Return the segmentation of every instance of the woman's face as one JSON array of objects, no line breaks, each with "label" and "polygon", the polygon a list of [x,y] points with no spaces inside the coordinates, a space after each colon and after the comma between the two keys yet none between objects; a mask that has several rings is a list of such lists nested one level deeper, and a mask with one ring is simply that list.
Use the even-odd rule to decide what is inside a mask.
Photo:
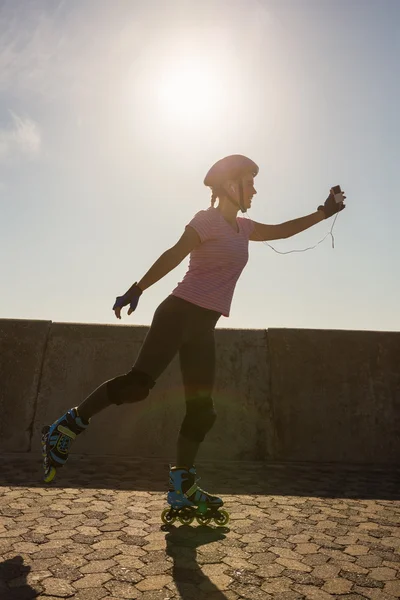
[{"label": "woman's face", "polygon": [[254,178],[251,174],[244,177],[242,181],[243,185],[243,199],[244,207],[247,209],[251,207],[251,202],[253,197],[257,192],[254,186]]},{"label": "woman's face", "polygon": [[[253,196],[257,193],[254,187],[254,178],[251,173],[242,177],[242,181],[243,191],[243,205],[246,210],[250,208]],[[235,199],[238,205],[240,201],[240,195],[239,182],[231,180],[225,183],[223,187],[231,198]]]}]

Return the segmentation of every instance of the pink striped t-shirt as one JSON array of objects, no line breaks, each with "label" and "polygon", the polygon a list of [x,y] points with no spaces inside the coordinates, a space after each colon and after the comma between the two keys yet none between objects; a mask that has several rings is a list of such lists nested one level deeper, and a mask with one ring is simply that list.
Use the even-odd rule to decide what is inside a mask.
[{"label": "pink striped t-shirt", "polygon": [[216,208],[212,207],[197,213],[188,225],[196,230],[202,242],[190,252],[190,259],[188,269],[183,279],[171,294],[204,308],[219,312],[225,317],[229,316],[231,304],[236,283],[248,260],[248,250],[249,238],[254,228],[254,223],[250,219],[242,218],[236,218],[239,231],[235,232]]}]

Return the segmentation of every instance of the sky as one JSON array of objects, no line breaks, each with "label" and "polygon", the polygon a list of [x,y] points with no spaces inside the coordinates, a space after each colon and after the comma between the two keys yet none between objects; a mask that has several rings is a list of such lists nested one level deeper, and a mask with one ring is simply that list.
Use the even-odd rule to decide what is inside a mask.
[{"label": "sky", "polygon": [[[210,192],[202,182],[212,163],[229,154],[247,154],[261,167],[255,182],[257,193],[247,217],[262,223],[279,223],[314,212],[327,196],[331,187],[339,184],[347,194],[346,208],[338,217],[334,226],[335,248],[329,236],[313,250],[280,255],[263,243],[250,242],[248,263],[237,284],[229,318],[221,318],[217,327],[263,329],[271,327],[400,331],[400,202],[398,177],[400,165],[400,2],[396,0],[206,0],[62,0],[0,0],[0,318],[49,320],[59,322],[150,325],[155,309],[184,277],[189,258],[143,294],[136,312],[117,321],[112,310],[114,299],[142,277],[160,255],[177,241],[194,214],[210,205]],[[314,246],[331,230],[331,218],[292,238],[270,243],[281,252]]]}]

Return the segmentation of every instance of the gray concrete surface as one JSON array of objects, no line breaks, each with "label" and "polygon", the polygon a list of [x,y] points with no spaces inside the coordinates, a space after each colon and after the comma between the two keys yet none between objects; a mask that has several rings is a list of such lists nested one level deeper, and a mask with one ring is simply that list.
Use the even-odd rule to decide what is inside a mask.
[{"label": "gray concrete surface", "polygon": [[51,325],[51,321],[41,321],[0,319],[0,452],[14,451],[25,452],[30,449],[31,429],[35,414],[38,391],[47,338]]},{"label": "gray concrete surface", "polygon": [[[400,460],[399,420],[400,416],[400,333],[273,329],[267,330],[223,330],[216,330],[218,371],[214,397],[219,416],[200,453],[204,459],[244,460],[325,461],[344,463],[398,464]],[[76,405],[103,381],[129,370],[149,328],[121,325],[97,325],[0,320],[0,356],[1,390],[0,403],[3,413],[0,450],[39,452],[39,435],[42,425],[53,421],[70,407]],[[76,440],[72,451],[79,454],[154,457],[174,455],[176,439],[185,408],[178,362],[176,358],[160,378],[148,399],[140,404],[109,408],[94,418],[87,432]]]}]

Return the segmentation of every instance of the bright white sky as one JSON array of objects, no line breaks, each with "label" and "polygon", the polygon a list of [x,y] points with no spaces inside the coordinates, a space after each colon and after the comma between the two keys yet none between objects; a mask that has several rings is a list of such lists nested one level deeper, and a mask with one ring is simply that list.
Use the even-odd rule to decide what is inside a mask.
[{"label": "bright white sky", "polygon": [[[394,0],[149,0],[138,2],[134,0],[2,0],[0,7],[0,317],[98,323],[150,324],[155,308],[169,294],[186,271],[188,260],[144,293],[136,313],[117,322],[111,309],[115,298],[142,276],[159,256],[179,238],[192,215],[210,204],[210,194],[201,181],[211,164],[228,153],[247,154],[261,166],[250,218],[272,224],[308,214],[324,201],[332,185],[340,184],[347,194],[347,209],[336,219],[334,251],[329,238],[314,250],[298,254],[278,255],[265,245],[251,242],[249,262],[238,283],[229,319],[221,318],[218,327],[243,328],[281,327],[400,330],[400,237],[398,231],[400,219],[399,173],[400,163],[400,2]],[[330,230],[331,219],[300,235],[273,244],[282,251],[315,245]]]}]

